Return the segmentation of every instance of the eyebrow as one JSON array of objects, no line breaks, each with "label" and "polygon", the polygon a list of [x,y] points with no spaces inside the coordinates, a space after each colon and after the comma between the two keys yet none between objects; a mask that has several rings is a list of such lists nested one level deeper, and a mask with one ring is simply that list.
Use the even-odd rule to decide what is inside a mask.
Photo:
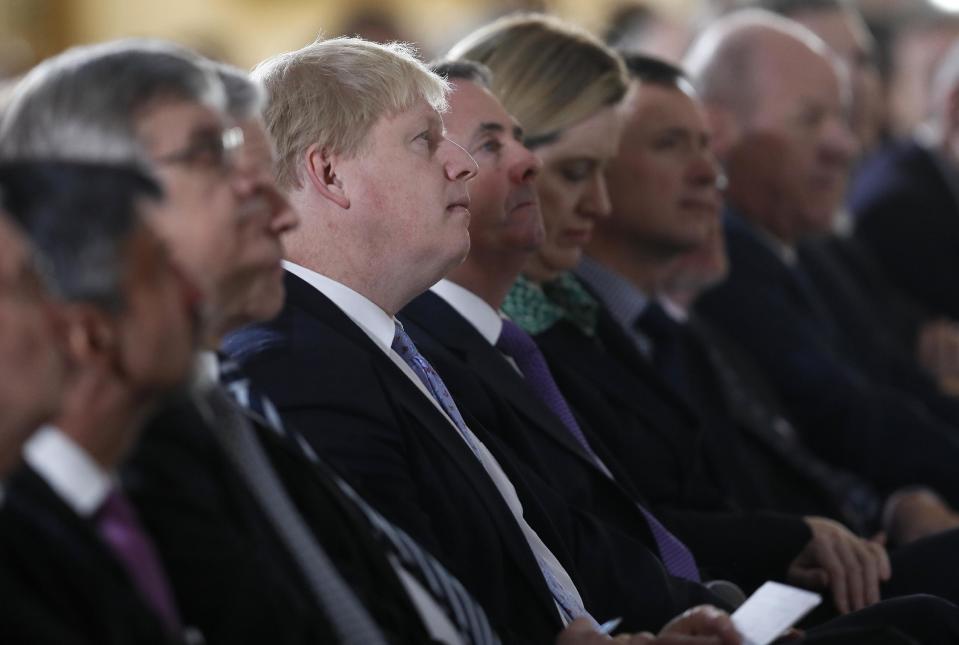
[{"label": "eyebrow", "polygon": [[[487,133],[503,133],[507,131],[507,127],[500,123],[496,122],[483,122],[478,127],[474,136],[480,136]],[[515,140],[519,141],[523,141],[523,131],[521,127],[514,124],[511,129],[511,133]]]}]

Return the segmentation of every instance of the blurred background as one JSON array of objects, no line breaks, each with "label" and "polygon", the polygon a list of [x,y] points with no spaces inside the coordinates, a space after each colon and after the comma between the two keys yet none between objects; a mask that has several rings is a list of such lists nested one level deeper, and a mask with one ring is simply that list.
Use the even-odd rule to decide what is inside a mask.
[{"label": "blurred background", "polygon": [[[207,55],[248,68],[270,55],[302,46],[319,35],[357,34],[376,40],[397,39],[416,43],[425,59],[442,53],[447,47],[477,26],[497,16],[517,10],[540,10],[553,12],[603,35],[611,29],[632,47],[677,60],[696,28],[718,12],[750,3],[743,0],[652,0],[625,2],[621,0],[259,0],[0,0],[0,89],[37,62],[70,46],[126,36],[150,36],[171,39],[196,48]],[[885,83],[888,134],[910,131],[924,108],[918,104],[930,71],[948,46],[959,34],[959,0],[860,0],[854,3],[865,15],[876,42],[875,56]]]}]

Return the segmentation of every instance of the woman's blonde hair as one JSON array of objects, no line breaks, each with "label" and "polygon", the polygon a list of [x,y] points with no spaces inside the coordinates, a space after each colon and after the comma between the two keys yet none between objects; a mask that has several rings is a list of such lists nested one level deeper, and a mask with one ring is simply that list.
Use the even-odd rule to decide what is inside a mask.
[{"label": "woman's blonde hair", "polygon": [[547,139],[605,107],[619,102],[628,91],[628,76],[621,58],[598,39],[583,29],[553,17],[540,14],[519,14],[505,17],[480,28],[455,45],[448,54],[448,58],[474,60],[487,66],[493,73],[492,91],[507,109],[522,124],[530,141]]}]

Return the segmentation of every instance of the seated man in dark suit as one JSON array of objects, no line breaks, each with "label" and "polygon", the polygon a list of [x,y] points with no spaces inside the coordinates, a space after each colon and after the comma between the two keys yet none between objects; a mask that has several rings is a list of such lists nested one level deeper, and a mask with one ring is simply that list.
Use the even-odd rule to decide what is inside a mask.
[{"label": "seated man in dark suit", "polygon": [[48,422],[59,409],[68,370],[63,350],[64,341],[41,269],[41,260],[19,226],[4,213],[0,202],[0,287],[0,329],[2,333],[0,340],[0,457],[0,483],[20,461],[21,445],[43,423]]},{"label": "seated man in dark suit", "polygon": [[[838,325],[847,331],[846,336],[861,362],[869,367],[872,378],[906,390],[954,423],[959,416],[959,407],[954,399],[942,396],[941,385],[949,385],[956,372],[954,352],[936,350],[939,345],[954,346],[959,340],[956,324],[929,315],[923,307],[886,278],[869,248],[852,235],[852,223],[848,209],[839,208],[828,228],[797,245],[799,262],[815,285]],[[869,157],[878,143],[879,113],[879,79],[873,39],[859,10],[851,3],[838,0],[765,0],[762,5],[802,24],[818,35],[845,64],[849,74],[849,122],[858,143],[858,159]],[[951,365],[941,358],[951,358]]]},{"label": "seated man in dark suit", "polygon": [[[711,483],[738,508],[800,512],[821,545],[844,565],[847,594],[860,584],[871,598],[925,590],[956,598],[950,576],[941,576],[940,561],[954,551],[959,533],[891,553],[893,577],[890,582],[888,560],[880,545],[865,541],[823,516],[833,517],[870,536],[879,525],[880,500],[865,482],[829,466],[806,450],[772,396],[761,394],[762,378],[729,341],[693,313],[688,313],[664,292],[667,286],[702,291],[722,280],[726,263],[719,226],[720,197],[716,188],[717,172],[709,147],[709,137],[698,100],[679,69],[658,60],[632,55],[625,58],[637,81],[632,115],[626,126],[620,151],[607,170],[612,213],[598,225],[578,273],[609,309],[639,350],[663,376],[669,386],[695,410],[704,428],[703,443]],[[812,548],[789,563],[789,581],[818,586],[811,567],[801,565]],[[892,510],[905,518],[914,510],[905,508],[918,493],[902,494]],[[841,577],[830,575],[831,589],[836,594]],[[683,255],[702,248],[697,256],[685,260]],[[853,579],[862,570],[862,582]],[[695,278],[695,269],[706,277]]]},{"label": "seated man in dark suit", "polygon": [[[205,351],[194,390],[170,403],[151,422],[123,475],[166,563],[183,617],[200,627],[210,643],[423,642],[433,638],[447,642],[496,642],[482,611],[441,565],[377,514],[313,454],[304,451],[292,429],[277,426],[269,404],[237,369]],[[149,220],[166,237],[181,268],[199,283],[205,302],[207,348],[232,327],[272,316],[282,302],[279,235],[297,222],[272,180],[272,150],[258,113],[263,103],[263,90],[238,69],[211,66],[187,53],[159,43],[119,43],[75,50],[40,66],[17,95],[17,106],[7,116],[18,136],[7,140],[16,155],[42,154],[50,141],[61,155],[138,154],[143,149],[166,183],[172,207]],[[76,150],[78,132],[95,141],[110,140],[113,145]],[[32,117],[53,112],[57,128],[45,128]],[[227,129],[222,109],[228,111],[233,128]],[[217,384],[218,377],[229,378],[229,387]]]},{"label": "seated man in dark suit", "polygon": [[[64,622],[72,631],[70,642],[107,643],[180,643],[183,628],[166,573],[149,536],[115,477],[120,463],[134,443],[145,420],[167,392],[187,377],[197,337],[195,292],[172,267],[166,249],[142,218],[166,207],[159,202],[160,187],[133,169],[51,163],[4,166],[0,173],[6,207],[17,217],[40,252],[49,259],[50,279],[64,305],[59,308],[69,330],[68,352],[73,369],[58,415],[25,444],[25,466],[8,480],[5,500],[0,515],[4,578],[16,580],[26,598],[41,596],[54,622]],[[4,603],[3,612],[16,612],[18,597]],[[4,635],[34,643],[31,633],[12,635]]]},{"label": "seated man in dark suit", "polygon": [[934,314],[955,320],[959,318],[959,301],[954,286],[954,277],[959,271],[959,159],[956,152],[959,124],[956,107],[959,96],[959,46],[953,46],[942,60],[931,84],[927,120],[911,139],[894,143],[866,161],[857,174],[851,192],[849,202],[855,218],[855,236],[872,250],[890,279]]},{"label": "seated man in dark suit", "polygon": [[[273,323],[244,330],[228,338],[226,346],[272,397],[287,424],[298,426],[318,453],[341,470],[386,515],[442,557],[484,605],[505,638],[538,641],[552,639],[565,623],[585,613],[590,604],[554,525],[572,522],[564,506],[548,517],[512,464],[500,457],[479,426],[460,413],[392,315],[460,260],[468,247],[465,181],[475,173],[475,164],[463,150],[444,137],[436,107],[445,103],[445,84],[398,46],[383,47],[357,40],[339,39],[320,42],[262,64],[255,74],[265,79],[271,98],[266,120],[280,149],[279,177],[303,215],[304,225],[288,239],[287,307]],[[652,592],[640,586],[627,597],[622,581],[615,587],[624,598],[606,591],[607,604],[631,611],[627,624],[658,629],[672,613],[710,594],[681,580]],[[653,582],[666,577],[659,562],[649,554],[638,558]],[[598,588],[604,570],[587,572]],[[601,542],[583,543],[599,552]],[[623,568],[632,573],[638,566],[626,562]],[[619,574],[606,568],[611,581]],[[639,595],[650,596],[638,607]]]},{"label": "seated man in dark suit", "polygon": [[[715,150],[725,164],[729,181],[725,227],[731,262],[730,279],[701,298],[696,309],[751,354],[765,374],[808,447],[828,461],[858,474],[885,495],[907,485],[927,484],[953,504],[959,499],[959,478],[953,465],[959,454],[959,440],[954,427],[941,421],[916,399],[895,388],[875,382],[848,352],[848,345],[804,272],[796,265],[794,245],[830,220],[842,197],[853,142],[842,118],[839,80],[823,43],[799,25],[759,13],[722,21],[691,51],[689,62],[714,133]],[[753,100],[743,100],[742,91],[727,78],[740,51],[762,46],[764,54],[748,71]]]}]

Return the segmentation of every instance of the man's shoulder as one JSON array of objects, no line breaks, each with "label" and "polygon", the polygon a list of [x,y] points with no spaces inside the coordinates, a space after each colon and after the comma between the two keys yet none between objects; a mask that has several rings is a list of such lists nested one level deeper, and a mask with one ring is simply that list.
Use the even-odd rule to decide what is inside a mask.
[{"label": "man's shoulder", "polygon": [[854,213],[880,205],[894,196],[899,199],[909,198],[918,200],[928,196],[929,186],[939,184],[943,179],[937,163],[932,153],[914,141],[908,140],[890,144],[865,161],[855,175],[850,190],[849,202]]}]

